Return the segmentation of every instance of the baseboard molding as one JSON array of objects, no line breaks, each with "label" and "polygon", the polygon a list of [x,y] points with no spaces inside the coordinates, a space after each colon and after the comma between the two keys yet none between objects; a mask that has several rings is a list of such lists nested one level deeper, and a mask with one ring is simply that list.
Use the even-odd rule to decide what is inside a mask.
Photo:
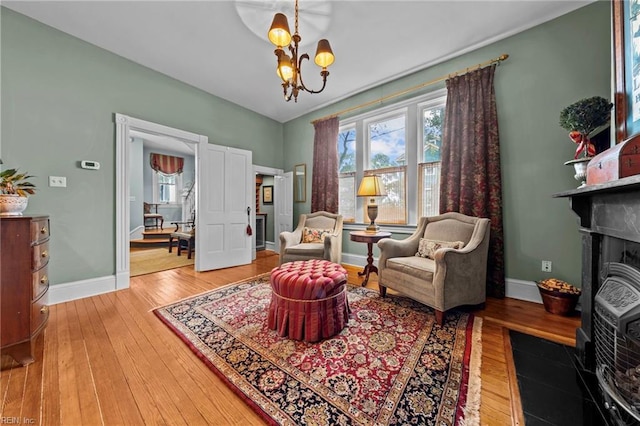
[{"label": "baseboard molding", "polygon": [[143,233],[145,228],[142,226],[138,226],[130,232],[130,241],[135,240],[143,239],[144,237]]},{"label": "baseboard molding", "polygon": [[[115,276],[101,277],[50,286],[47,295],[47,304],[51,305],[93,296],[127,288],[129,283],[122,274],[117,280]],[[538,303],[543,303],[535,282],[530,281],[506,278],[506,297]],[[343,254],[341,263],[356,266],[364,267],[367,262],[366,256],[346,253]],[[267,242],[267,249],[274,250],[274,242]],[[378,258],[374,258],[374,264],[378,262]],[[121,288],[117,287],[119,282]]]},{"label": "baseboard molding", "polygon": [[46,294],[47,299],[46,302],[47,305],[53,305],[79,299],[115,291],[117,290],[115,276],[108,276],[55,285],[51,285]]},{"label": "baseboard molding", "polygon": [[266,241],[265,244],[265,248],[266,250],[275,251],[275,242],[270,241]]},{"label": "baseboard molding", "polygon": [[506,278],[505,282],[506,288],[505,296],[507,297],[542,304],[542,300],[535,282],[523,280]]}]

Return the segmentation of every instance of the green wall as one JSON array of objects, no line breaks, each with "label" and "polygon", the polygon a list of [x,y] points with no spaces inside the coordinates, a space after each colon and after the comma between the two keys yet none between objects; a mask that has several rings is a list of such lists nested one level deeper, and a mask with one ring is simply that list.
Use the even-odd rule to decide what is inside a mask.
[{"label": "green wall", "polygon": [[[291,170],[296,163],[308,163],[307,195],[309,194],[312,170],[313,128],[310,121],[341,110],[443,76],[506,53],[511,56],[497,68],[495,82],[499,121],[503,190],[503,203],[506,276],[511,279],[536,280],[552,276],[580,285],[581,268],[580,261],[581,246],[576,217],[570,210],[567,199],[552,199],[552,194],[577,187],[572,169],[562,164],[573,157],[575,147],[557,121],[562,108],[582,98],[599,95],[610,99],[610,54],[610,2],[599,1],[571,13],[480,49],[368,91],[287,123],[284,128],[285,170]],[[364,245],[351,243],[345,231],[344,252],[364,254]],[[552,274],[541,273],[542,259],[554,262]],[[306,204],[296,204],[295,215],[310,211],[310,195]],[[444,87],[443,83],[428,88],[432,90]]]},{"label": "green wall", "polygon": [[[0,11],[1,21],[1,153],[4,168],[17,167],[36,176],[33,181],[38,187],[38,193],[30,198],[26,213],[43,213],[51,215],[51,257],[49,272],[52,285],[112,275],[115,271],[115,137],[114,113],[119,113],[207,136],[210,143],[252,150],[254,162],[267,167],[283,168],[283,125],[279,123],[144,67],[2,7]],[[67,188],[48,188],[49,175],[67,177]],[[93,171],[80,169],[77,163],[83,159],[101,162],[101,170]]]},{"label": "green wall", "polygon": [[[572,158],[575,147],[557,123],[560,110],[576,100],[595,95],[610,97],[610,2],[598,1],[560,18],[433,67],[370,90],[283,125],[63,33],[7,9],[1,7],[1,154],[5,167],[19,167],[37,176],[38,193],[30,199],[27,213],[48,213],[51,217],[51,283],[56,284],[112,275],[115,271],[115,137],[113,114],[117,112],[210,137],[210,143],[252,150],[255,164],[292,171],[294,164],[307,163],[307,203],[295,203],[294,215],[309,211],[311,191],[313,128],[309,121],[507,53],[511,56],[497,70],[495,83],[501,136],[506,265],[507,278],[533,280],[546,277],[540,270],[541,259],[553,261],[553,276],[580,284],[580,242],[576,220],[565,199],[554,199],[551,194],[576,187],[572,171],[562,163]],[[97,172],[80,169],[77,164],[80,159],[100,161],[102,168]],[[47,176],[66,176],[68,188],[48,188]],[[364,255],[364,244],[351,244],[345,231],[344,252]]]}]

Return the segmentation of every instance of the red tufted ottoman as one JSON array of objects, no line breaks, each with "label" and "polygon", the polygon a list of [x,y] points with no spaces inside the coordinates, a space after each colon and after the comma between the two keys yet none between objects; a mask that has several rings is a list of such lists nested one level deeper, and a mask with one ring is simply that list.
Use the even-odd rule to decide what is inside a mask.
[{"label": "red tufted ottoman", "polygon": [[284,263],[272,270],[270,281],[272,293],[268,316],[268,327],[277,331],[280,336],[308,342],[316,342],[333,336],[341,331],[347,324],[349,317],[349,308],[347,298],[347,271],[339,265],[325,260],[309,260]]}]

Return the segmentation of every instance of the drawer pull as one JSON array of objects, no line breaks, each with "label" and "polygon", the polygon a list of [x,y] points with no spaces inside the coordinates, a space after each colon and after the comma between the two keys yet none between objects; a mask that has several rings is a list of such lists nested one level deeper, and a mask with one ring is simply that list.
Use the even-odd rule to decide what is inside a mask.
[{"label": "drawer pull", "polygon": [[41,254],[41,256],[42,258],[46,258],[48,255],[48,251],[44,250]]},{"label": "drawer pull", "polygon": [[42,227],[40,231],[41,234],[45,234],[47,233],[47,229],[46,227]]},{"label": "drawer pull", "polygon": [[40,309],[40,313],[43,314],[47,314],[49,310],[48,306],[44,306]]},{"label": "drawer pull", "polygon": [[42,284],[46,284],[48,281],[48,277],[45,275],[41,277],[40,282]]}]

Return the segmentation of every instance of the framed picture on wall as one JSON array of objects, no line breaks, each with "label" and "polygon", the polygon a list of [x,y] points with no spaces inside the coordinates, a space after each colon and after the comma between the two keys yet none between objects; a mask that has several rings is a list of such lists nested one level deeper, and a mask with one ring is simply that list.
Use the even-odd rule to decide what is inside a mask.
[{"label": "framed picture on wall", "polygon": [[262,189],[263,200],[263,204],[273,204],[273,186],[263,186]]},{"label": "framed picture on wall", "polygon": [[640,0],[611,0],[613,9],[614,68],[615,78],[615,94],[614,99],[615,109],[616,143],[622,142],[632,137],[640,134]]}]

